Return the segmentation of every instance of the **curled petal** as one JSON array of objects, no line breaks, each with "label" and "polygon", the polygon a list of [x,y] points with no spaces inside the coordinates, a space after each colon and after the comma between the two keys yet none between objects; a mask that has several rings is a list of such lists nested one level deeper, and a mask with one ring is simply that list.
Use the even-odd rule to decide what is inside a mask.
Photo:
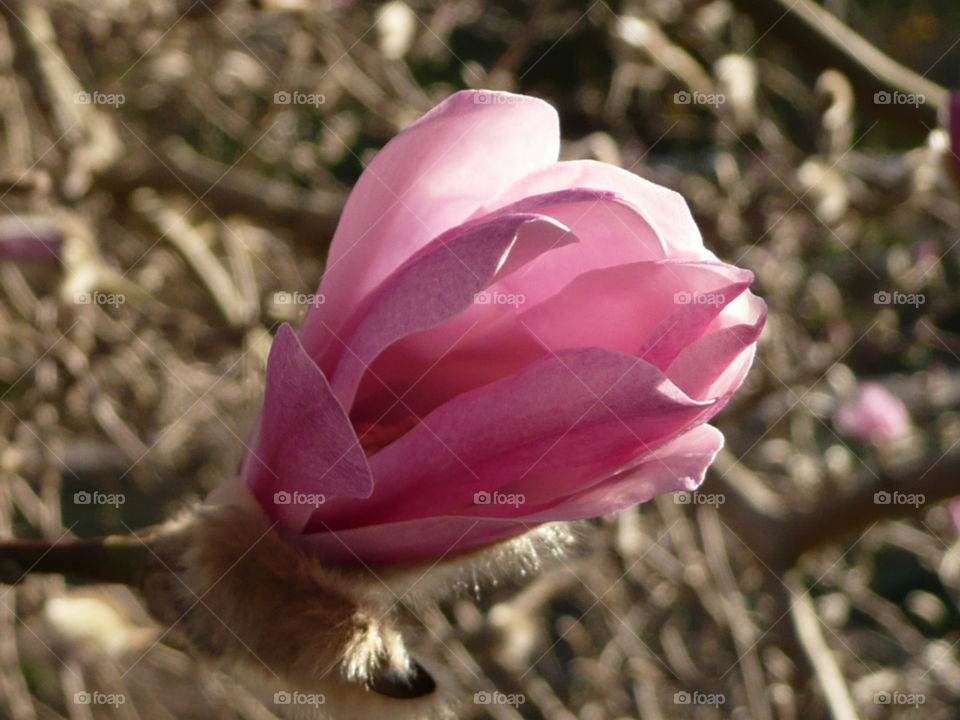
[{"label": "curled petal", "polygon": [[559,131],[556,111],[549,104],[531,97],[486,91],[463,91],[452,95],[391,140],[368,165],[350,194],[330,249],[325,275],[319,289],[327,301],[311,310],[304,324],[303,345],[326,372],[342,350],[335,337],[342,324],[370,292],[414,253],[443,232],[464,222],[492,194],[497,194],[523,176],[555,161],[559,151]]}]

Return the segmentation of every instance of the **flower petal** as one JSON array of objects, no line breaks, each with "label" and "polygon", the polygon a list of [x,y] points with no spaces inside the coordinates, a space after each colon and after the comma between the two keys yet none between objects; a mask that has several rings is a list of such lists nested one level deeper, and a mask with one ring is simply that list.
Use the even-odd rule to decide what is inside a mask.
[{"label": "flower petal", "polygon": [[571,520],[608,514],[641,503],[668,492],[695,490],[703,481],[706,471],[724,444],[723,434],[711,425],[700,425],[675,438],[627,467],[606,481],[572,497],[563,503],[543,512],[527,517],[527,521],[540,522],[559,520]]},{"label": "flower petal", "polygon": [[495,490],[521,479],[536,483],[574,484],[599,477],[644,450],[652,449],[708,417],[714,403],[691,400],[674,386],[657,368],[637,358],[599,348],[586,348],[555,353],[508,378],[458,396],[433,412],[407,433],[369,459],[377,488],[372,498],[362,501],[339,500],[320,507],[308,527],[315,529],[320,521],[335,529],[448,513],[472,504],[475,492]]},{"label": "flower petal", "polygon": [[526,196],[572,187],[591,188],[612,191],[637,208],[649,224],[668,247],[670,256],[706,260],[716,260],[715,256],[703,247],[702,238],[685,200],[679,193],[640,177],[631,172],[609,164],[590,160],[578,160],[556,163],[533,171],[508,188],[496,199],[486,204],[480,212],[486,212]]},{"label": "flower petal", "polygon": [[254,451],[247,454],[244,473],[252,490],[267,513],[289,530],[300,530],[314,506],[276,503],[274,495],[279,492],[296,492],[359,498],[370,497],[374,486],[367,460],[344,410],[334,396],[323,374],[307,354],[291,327],[285,323],[277,333],[268,360],[264,405],[253,445]]},{"label": "flower petal", "polygon": [[564,225],[544,216],[517,213],[501,216],[439,239],[409,261],[384,283],[366,308],[358,326],[345,342],[346,350],[331,379],[333,391],[345,407],[350,407],[362,377],[376,357],[394,342],[414,333],[436,326],[472,305],[478,293],[488,287],[498,274],[512,272],[518,264],[554,247],[577,240]]},{"label": "flower petal", "polygon": [[[519,535],[544,523],[561,520],[570,521],[612,513],[671,491],[692,491],[702,483],[706,470],[723,445],[723,435],[711,425],[701,425],[681,435],[599,485],[545,509],[522,507],[510,517],[488,517],[465,514],[429,517],[338,530],[328,529],[321,523],[314,523],[315,532],[302,537],[303,542],[326,561],[345,564],[410,562],[427,558],[439,559]],[[516,510],[510,506],[497,506],[502,509]],[[487,512],[493,506],[481,506]]]},{"label": "flower petal", "polygon": [[552,298],[523,312],[518,319],[534,338],[551,350],[595,345],[639,356],[663,369],[673,357],[702,334],[710,322],[736,297],[746,290],[753,277],[751,273],[722,263],[666,260],[629,264],[583,273]]},{"label": "flower petal", "polygon": [[505,277],[492,289],[507,293],[523,293],[529,304],[538,303],[556,294],[582,273],[631,263],[667,259],[667,251],[658,234],[636,207],[616,195],[585,202],[569,202],[539,209],[539,213],[551,217],[567,226],[582,242],[541,255],[520,273]]},{"label": "flower petal", "polygon": [[745,293],[749,306],[749,313],[744,322],[710,331],[679,353],[667,369],[667,375],[690,396],[699,399],[724,399],[729,397],[742,383],[752,363],[755,351],[755,345],[765,324],[767,312],[765,303],[751,293]]},{"label": "flower petal", "polygon": [[557,112],[549,104],[531,97],[486,91],[463,91],[452,95],[390,141],[369,164],[350,194],[330,249],[327,266],[319,291],[327,301],[311,310],[304,324],[303,340],[306,350],[326,372],[342,348],[334,339],[342,321],[349,317],[365,296],[414,253],[444,231],[461,224],[492,194],[497,194],[524,175],[555,161],[560,150]]}]

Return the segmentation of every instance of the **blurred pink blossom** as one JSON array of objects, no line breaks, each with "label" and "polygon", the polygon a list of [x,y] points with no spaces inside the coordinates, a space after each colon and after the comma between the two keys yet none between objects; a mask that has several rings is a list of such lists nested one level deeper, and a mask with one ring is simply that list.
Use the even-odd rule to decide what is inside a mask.
[{"label": "blurred pink blossom", "polygon": [[949,501],[947,507],[954,527],[954,531],[960,536],[960,498],[954,498],[953,500]]},{"label": "blurred pink blossom", "polygon": [[60,262],[63,247],[63,239],[58,231],[40,221],[16,216],[8,216],[0,219],[0,260],[52,262]]},{"label": "blurred pink blossom", "polygon": [[841,405],[835,416],[835,423],[839,431],[867,442],[879,445],[892,441],[904,436],[909,431],[910,421],[909,414],[903,402],[879,384],[871,382],[862,384],[854,397]]},{"label": "blurred pink blossom", "polygon": [[706,248],[682,196],[617,167],[593,161],[557,162],[560,138],[556,111],[543,100],[501,92],[465,91],[451,96],[388,143],[370,163],[348,199],[330,250],[326,272],[299,336],[286,324],[277,333],[268,364],[264,406],[243,474],[263,509],[282,529],[333,562],[391,562],[441,557],[519,535],[542,523],[604,515],[670,491],[694,490],[723,443],[723,435],[707,423],[727,402],[749,370],[766,314],[765,304],[749,291],[753,273],[721,262]]}]

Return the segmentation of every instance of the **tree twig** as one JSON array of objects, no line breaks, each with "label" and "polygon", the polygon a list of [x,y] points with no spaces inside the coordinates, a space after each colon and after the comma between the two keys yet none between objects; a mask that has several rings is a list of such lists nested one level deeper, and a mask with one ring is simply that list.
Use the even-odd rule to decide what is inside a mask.
[{"label": "tree twig", "polygon": [[143,569],[147,550],[141,541],[131,536],[110,536],[86,539],[65,539],[58,541],[42,540],[8,539],[0,541],[0,582],[14,584],[30,573],[54,573],[98,582],[117,583],[132,585],[137,582]]},{"label": "tree twig", "polygon": [[823,690],[833,720],[859,720],[859,716],[841,670],[823,636],[814,605],[796,574],[789,573],[786,582],[790,590],[791,602],[790,609],[796,633],[805,655],[813,668]]},{"label": "tree twig", "polygon": [[253,218],[267,226],[288,229],[298,243],[309,244],[313,253],[333,236],[346,194],[338,191],[305,190],[243,170],[231,168],[180,146],[176,153],[157,152],[157,157],[134,153],[134,157],[106,169],[97,177],[97,185],[123,201],[136,189],[145,186],[161,192],[185,192],[202,199],[202,203],[221,216],[240,214]]},{"label": "tree twig", "polygon": [[[808,508],[791,512],[787,517],[779,517],[766,513],[741,486],[724,477],[715,482],[725,492],[725,502],[721,509],[725,521],[756,554],[766,564],[776,572],[782,572],[794,566],[802,555],[812,550],[859,535],[875,523],[887,519],[907,518],[918,514],[929,505],[960,495],[960,452],[936,459],[908,474],[898,477],[883,476],[876,482],[865,482],[853,493],[845,496],[827,495]],[[915,504],[877,501],[877,497],[891,497],[896,494],[922,496],[922,501]]]},{"label": "tree twig", "polygon": [[[809,0],[734,0],[735,6],[752,17],[757,25],[757,36],[776,35],[796,49],[799,60],[819,73],[831,68],[840,69],[850,80],[862,108],[895,119],[907,131],[917,137],[923,137],[939,124],[939,114],[945,110],[949,94],[945,88],[895,61],[824,8]],[[924,101],[916,105],[903,103],[877,103],[877,93],[891,94],[895,92],[923,97]]]}]

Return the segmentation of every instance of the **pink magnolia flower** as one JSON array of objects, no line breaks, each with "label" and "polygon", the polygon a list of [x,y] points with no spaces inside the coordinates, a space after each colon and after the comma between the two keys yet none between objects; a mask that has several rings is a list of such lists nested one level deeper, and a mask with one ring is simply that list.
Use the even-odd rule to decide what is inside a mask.
[{"label": "pink magnolia flower", "polygon": [[694,490],[723,442],[722,434],[706,423],[723,407],[749,370],[766,313],[764,303],[748,291],[752,273],[721,262],[706,249],[682,196],[618,168],[593,161],[558,162],[559,132],[555,109],[539,99],[499,92],[465,91],[451,96],[388,143],[365,170],[345,205],[319,291],[325,301],[310,308],[299,337],[288,325],[279,330],[269,358],[264,406],[243,474],[264,510],[284,531],[332,562],[391,562],[440,557],[522,534],[542,523],[603,515],[669,491]]},{"label": "pink magnolia flower", "polygon": [[900,399],[893,395],[880,384],[868,382],[861,385],[856,395],[839,408],[835,417],[835,424],[840,432],[877,445],[883,444],[904,436],[909,429],[910,421],[908,410]]}]

